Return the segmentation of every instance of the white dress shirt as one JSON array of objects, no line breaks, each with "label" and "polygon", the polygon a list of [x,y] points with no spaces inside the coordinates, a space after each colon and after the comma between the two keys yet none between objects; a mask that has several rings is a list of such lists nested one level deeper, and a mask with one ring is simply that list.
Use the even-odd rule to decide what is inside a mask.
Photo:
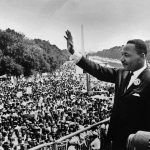
[{"label": "white dress shirt", "polygon": [[77,64],[81,59],[82,58],[82,54],[79,52],[75,51],[73,55],[70,56],[70,60]]},{"label": "white dress shirt", "polygon": [[147,66],[146,62],[145,60],[144,66],[138,70],[134,71],[132,76],[131,77],[130,81],[127,87],[127,89],[130,87],[140,74],[145,70]]}]

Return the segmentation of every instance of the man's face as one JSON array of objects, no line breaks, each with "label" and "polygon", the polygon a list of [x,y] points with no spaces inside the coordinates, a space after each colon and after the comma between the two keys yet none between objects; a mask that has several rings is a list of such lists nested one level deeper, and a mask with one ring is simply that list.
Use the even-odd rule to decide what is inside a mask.
[{"label": "man's face", "polygon": [[135,49],[135,45],[133,44],[126,44],[123,48],[121,52],[121,61],[123,66],[125,70],[134,71],[139,70],[137,69],[141,68],[141,63],[143,59],[142,59],[141,55],[137,54],[136,50]]}]

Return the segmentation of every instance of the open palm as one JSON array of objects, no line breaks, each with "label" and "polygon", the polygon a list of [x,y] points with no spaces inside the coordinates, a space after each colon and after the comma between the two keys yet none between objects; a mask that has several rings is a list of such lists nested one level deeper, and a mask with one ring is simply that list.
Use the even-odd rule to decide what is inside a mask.
[{"label": "open palm", "polygon": [[68,51],[72,54],[74,53],[73,43],[73,39],[70,31],[68,30],[64,33],[66,33],[66,36],[64,36],[67,41],[67,47]]}]

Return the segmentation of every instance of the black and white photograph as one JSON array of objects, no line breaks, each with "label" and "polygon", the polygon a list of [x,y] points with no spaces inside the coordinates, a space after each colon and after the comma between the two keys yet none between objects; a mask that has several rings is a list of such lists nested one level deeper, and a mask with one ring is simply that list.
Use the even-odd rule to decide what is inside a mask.
[{"label": "black and white photograph", "polygon": [[150,45],[150,0],[0,0],[0,150],[146,150],[150,149]]}]

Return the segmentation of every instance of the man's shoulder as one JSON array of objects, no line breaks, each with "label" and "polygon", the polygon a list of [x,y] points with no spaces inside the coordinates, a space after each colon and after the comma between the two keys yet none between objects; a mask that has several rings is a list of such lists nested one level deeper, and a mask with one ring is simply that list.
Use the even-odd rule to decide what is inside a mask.
[{"label": "man's shoulder", "polygon": [[148,67],[143,71],[142,75],[143,73],[144,78],[148,81],[150,81],[150,67]]}]

